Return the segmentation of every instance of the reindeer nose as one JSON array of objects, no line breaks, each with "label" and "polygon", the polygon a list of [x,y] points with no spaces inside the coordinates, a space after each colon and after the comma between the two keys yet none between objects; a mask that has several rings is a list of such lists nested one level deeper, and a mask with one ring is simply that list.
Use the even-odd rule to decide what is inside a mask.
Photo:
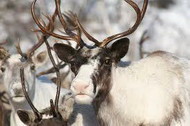
[{"label": "reindeer nose", "polygon": [[[22,86],[19,82],[18,84],[14,84],[12,87],[12,89],[15,95],[16,94],[22,94],[23,90],[22,91]],[[28,86],[26,84],[26,91],[28,91]]]},{"label": "reindeer nose", "polygon": [[13,93],[17,94],[21,94],[22,93],[22,89],[16,88],[12,90],[15,92]]},{"label": "reindeer nose", "polygon": [[86,90],[89,86],[89,84],[79,83],[75,84],[74,83],[71,87],[71,89],[73,89],[78,92],[82,92]]}]

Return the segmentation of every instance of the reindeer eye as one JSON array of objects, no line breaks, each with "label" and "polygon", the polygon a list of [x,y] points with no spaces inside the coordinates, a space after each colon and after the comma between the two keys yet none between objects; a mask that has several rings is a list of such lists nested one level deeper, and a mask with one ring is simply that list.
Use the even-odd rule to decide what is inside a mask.
[{"label": "reindeer eye", "polygon": [[31,70],[35,70],[35,65],[31,65],[30,68]]},{"label": "reindeer eye", "polygon": [[105,62],[106,65],[110,65],[111,63],[111,59],[106,59]]},{"label": "reindeer eye", "polygon": [[4,72],[5,72],[6,68],[5,70],[5,67],[1,67],[1,71]]}]

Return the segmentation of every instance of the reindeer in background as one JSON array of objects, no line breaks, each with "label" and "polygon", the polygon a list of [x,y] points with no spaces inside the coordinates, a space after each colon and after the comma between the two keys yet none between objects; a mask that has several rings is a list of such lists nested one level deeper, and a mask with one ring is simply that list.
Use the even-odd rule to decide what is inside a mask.
[{"label": "reindeer in background", "polygon": [[[31,48],[27,53],[22,53],[22,52],[19,45],[18,44],[17,49],[19,54],[11,55],[7,56],[2,62],[1,69],[3,81],[3,83],[5,87],[9,97],[9,101],[12,107],[11,118],[11,126],[17,125],[21,126],[24,125],[20,120],[15,112],[19,109],[30,109],[29,105],[27,105],[27,102],[22,91],[20,76],[18,75],[20,68],[24,68],[26,72],[25,76],[26,78],[26,88],[32,101],[39,109],[44,108],[49,106],[49,102],[47,101],[51,98],[54,98],[55,93],[57,89],[57,88],[56,85],[49,83],[45,83],[37,79],[36,78],[35,68],[34,57],[31,57],[34,55],[34,51],[43,44],[45,39],[49,37],[48,36],[42,35],[39,39],[38,43]],[[47,27],[47,28],[51,28],[51,21]],[[67,90],[63,90],[62,92],[63,94],[67,92]],[[53,14],[52,19],[53,21],[54,16]],[[59,91],[61,89],[59,88],[58,88]],[[60,96],[55,96],[58,97]]]},{"label": "reindeer in background", "polygon": [[[16,112],[18,109],[30,109],[24,96],[21,85],[20,77],[18,73],[19,73],[19,69],[24,66],[26,73],[25,75],[26,79],[26,87],[28,94],[29,92],[30,97],[35,105],[40,109],[49,106],[49,101],[48,103],[47,99],[56,97],[54,96],[57,88],[55,84],[51,83],[45,83],[41,81],[36,78],[35,69],[35,63],[33,63],[32,59],[28,57],[26,58],[24,54],[14,54],[16,55],[12,55],[3,61],[1,68],[3,83],[6,89],[7,93],[9,97],[9,101],[12,107],[11,118],[11,126],[15,125],[17,126],[17,125],[21,126],[22,124],[19,120],[17,115]],[[63,89],[62,93],[66,93],[68,91]]]},{"label": "reindeer in background", "polygon": [[[21,110],[17,110],[17,113],[22,122],[29,126],[63,126],[67,126],[67,122],[69,118],[72,113],[73,109],[74,100],[71,96],[73,95],[69,94],[63,97],[62,103],[58,109],[57,111],[52,99],[50,101],[50,107],[48,108],[46,108],[40,112],[36,109],[31,100],[26,90],[25,80],[24,73],[24,68],[21,68],[20,70],[20,74],[22,86],[23,91],[26,99],[31,108],[32,108],[33,112],[31,111]],[[58,96],[59,91],[57,91],[56,93]],[[58,103],[58,101],[57,102],[54,103]],[[55,99],[57,100],[59,99]]]},{"label": "reindeer in background", "polygon": [[[45,29],[44,28],[39,21],[36,21],[42,32],[51,36],[65,40],[72,40],[76,42],[80,45],[79,49],[75,49],[68,45],[57,43],[54,45],[54,49],[60,59],[69,64],[70,64],[72,70],[75,75],[70,88],[74,94],[75,102],[83,104],[91,104],[93,105],[99,121],[100,125],[107,126],[121,126],[125,125],[134,126],[151,125],[158,126],[162,125],[173,126],[190,126],[190,109],[189,105],[190,93],[190,81],[188,76],[190,75],[190,60],[180,58],[166,52],[158,51],[151,54],[147,57],[139,61],[131,63],[129,66],[123,67],[118,65],[121,58],[125,56],[128,50],[130,40],[124,37],[133,33],[137,29],[143,18],[147,8],[148,0],[144,0],[142,9],[139,8],[137,4],[130,0],[124,0],[135,10],[137,17],[135,24],[128,30],[106,38],[101,42],[96,39],[89,34],[80,23],[76,15],[71,14],[70,17],[76,26],[75,32],[67,32],[67,26],[63,17],[60,11],[60,5],[57,4],[59,18],[64,27],[65,31],[68,36],[59,34]],[[87,45],[81,38],[82,32],[91,41],[95,43],[94,47]],[[109,48],[108,43],[115,41]]]}]

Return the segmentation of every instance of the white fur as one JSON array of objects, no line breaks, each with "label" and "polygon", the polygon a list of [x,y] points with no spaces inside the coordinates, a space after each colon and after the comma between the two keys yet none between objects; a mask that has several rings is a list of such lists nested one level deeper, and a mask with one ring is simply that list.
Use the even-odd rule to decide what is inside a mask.
[{"label": "white fur", "polygon": [[[24,67],[25,73],[25,82],[29,96],[33,103],[35,107],[39,110],[46,108],[50,106],[50,99],[55,99],[56,91],[56,85],[55,85],[52,83],[46,83],[36,79],[35,74],[36,76],[35,71],[31,70],[30,67],[33,64],[29,62],[21,62],[21,56],[17,54],[16,55],[12,55],[11,57],[7,59],[3,66],[7,69],[5,71],[3,74],[3,84],[4,84],[9,97],[9,101],[12,107],[12,109],[10,121],[10,125],[13,126],[25,126],[20,120],[16,112],[19,109],[29,110],[31,109],[29,105],[24,97],[20,97],[20,98],[14,96],[18,96],[19,92],[18,94],[13,91],[16,89],[16,88],[20,90],[21,89],[20,72],[19,73],[20,67]],[[62,89],[61,93],[61,97],[62,96],[69,91],[67,91]],[[22,92],[21,94],[23,96],[24,96]]]},{"label": "white fur", "polygon": [[176,98],[180,100],[181,104],[182,116],[179,116],[179,121],[172,119],[171,126],[190,126],[190,101],[190,81],[189,77],[190,73],[190,60],[182,59],[175,57],[168,53],[162,52],[157,52],[144,59],[133,63],[129,66],[124,68],[118,67],[112,67],[112,86],[109,95],[111,99],[111,103],[107,104],[106,102],[103,102],[100,107],[98,112],[98,116],[106,122],[108,126],[121,126],[125,125],[132,126],[140,125],[142,123],[145,125],[152,125],[156,126],[165,125],[166,121],[171,115],[174,110]]},{"label": "white fur", "polygon": [[[95,62],[91,63],[90,63],[86,65],[81,66],[80,71],[79,69],[79,74],[77,74],[76,78],[72,81],[71,90],[73,91],[74,95],[76,95],[75,99],[77,103],[89,103],[89,100],[91,103],[94,97],[93,90],[93,86],[91,78],[91,74],[97,69],[96,66],[97,68],[97,63]],[[76,86],[80,84],[82,86],[88,86],[86,90],[80,91],[76,90],[75,86]],[[79,95],[77,94],[82,93],[86,95]]]},{"label": "white fur", "polygon": [[83,105],[75,104],[74,107],[74,112],[70,119],[69,120],[69,124],[72,126],[99,126],[94,112],[93,107],[92,105]]},{"label": "white fur", "polygon": [[[82,68],[80,68],[80,74],[76,75],[78,76],[76,77],[81,79],[77,80],[74,79],[72,83],[71,88],[73,91],[74,95],[76,95],[75,100],[76,100],[77,103],[83,103],[89,104],[89,101],[92,101],[94,97],[93,93],[93,87],[92,82],[89,75],[93,73],[96,68],[97,64],[98,63],[93,62],[91,63],[87,65],[82,66]],[[75,106],[74,113],[70,120],[70,122],[73,122],[71,121],[75,120],[74,123],[71,123],[71,125],[72,126],[98,126],[98,123],[94,112],[93,107],[92,105],[80,105],[76,104]],[[79,83],[83,85],[88,85],[90,82],[91,84],[88,88],[87,92],[75,92],[75,88],[72,86],[76,86],[74,85],[78,83]],[[77,94],[79,93],[83,93],[87,95],[80,95],[82,96],[77,95]],[[91,65],[90,64],[93,64],[93,66]]]},{"label": "white fur", "polygon": [[[73,78],[73,74],[70,69],[69,66],[64,63],[62,63],[62,65],[65,64],[65,66],[64,67],[60,69],[60,73],[62,77],[61,80],[61,86],[64,88],[69,88],[71,82]],[[37,66],[36,74],[38,75],[38,74],[51,68],[52,68],[52,63],[50,59],[48,58],[48,54],[46,50],[45,52],[43,47],[43,51],[46,55],[44,56],[46,56],[43,62],[40,63],[37,58],[34,57],[33,59],[35,63]],[[43,77],[47,77],[50,80],[54,79],[52,78],[57,78],[57,76],[55,72],[51,73],[50,73],[43,75]],[[51,52],[54,59],[56,63],[57,64],[61,62],[58,58],[54,51],[52,50]]]},{"label": "white fur", "polygon": [[[55,85],[51,83],[47,83],[43,82],[43,80],[36,79],[35,75],[35,71],[31,71],[30,68],[31,63],[29,63],[23,62],[22,64],[20,60],[21,56],[19,55],[12,55],[3,65],[6,69],[5,73],[3,73],[3,76],[4,84],[8,93],[10,99],[9,100],[11,104],[12,108],[11,116],[10,120],[11,126],[26,126],[20,120],[16,112],[19,109],[27,110],[31,110],[31,109],[27,102],[25,98],[18,98],[12,99],[11,97],[15,96],[16,94],[10,92],[14,92],[11,90],[17,88],[21,89],[20,75],[19,70],[22,65],[23,67],[24,65],[26,86],[29,93],[29,97],[30,97],[34,105],[38,110],[42,110],[50,106],[50,99],[54,99],[55,97],[56,91],[56,87]],[[87,126],[91,125],[92,126],[96,126],[98,125],[96,119],[92,106],[75,105],[74,113],[69,122],[70,122],[71,126]],[[61,89],[61,97],[67,93],[68,93],[68,90]],[[13,85],[14,83],[14,86],[10,86]],[[50,117],[45,117],[48,118]]]}]

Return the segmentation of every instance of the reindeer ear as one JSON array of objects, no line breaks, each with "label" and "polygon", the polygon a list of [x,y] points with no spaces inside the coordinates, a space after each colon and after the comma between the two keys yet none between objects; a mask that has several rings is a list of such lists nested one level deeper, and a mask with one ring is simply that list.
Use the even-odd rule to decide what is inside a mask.
[{"label": "reindeer ear", "polygon": [[36,67],[38,68],[45,64],[48,60],[48,58],[47,51],[42,51],[42,52],[35,54],[32,58],[33,61]]},{"label": "reindeer ear", "polygon": [[112,55],[114,58],[116,62],[120,61],[120,59],[124,57],[128,51],[129,47],[129,42],[130,42],[128,38],[123,38],[118,40],[114,43],[113,43],[110,50],[111,50]]},{"label": "reindeer ear", "polygon": [[65,44],[57,43],[56,44],[55,43],[53,47],[54,49],[54,50],[60,59],[67,63],[70,62],[70,61],[76,52],[76,50],[70,46]]},{"label": "reindeer ear", "polygon": [[38,55],[37,53],[36,59],[38,62],[43,63],[47,58],[47,52],[45,51],[40,52]]},{"label": "reindeer ear", "polygon": [[24,124],[28,125],[32,123],[33,121],[34,123],[35,117],[35,116],[33,112],[31,111],[21,110],[17,110],[17,113],[20,119]]}]

